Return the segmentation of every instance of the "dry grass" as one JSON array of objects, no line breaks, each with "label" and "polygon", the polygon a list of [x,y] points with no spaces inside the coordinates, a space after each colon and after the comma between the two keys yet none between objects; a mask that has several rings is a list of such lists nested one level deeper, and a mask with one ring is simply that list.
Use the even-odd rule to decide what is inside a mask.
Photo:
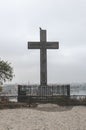
[{"label": "dry grass", "polygon": [[[56,98],[55,101],[56,102],[48,102],[50,103],[59,104],[57,105],[64,106],[72,106],[85,105],[86,107],[86,98],[82,99],[77,100],[79,99],[72,99],[65,97],[58,97],[60,98]],[[37,103],[30,103],[20,102],[22,103],[18,102],[12,102],[5,100],[4,101],[0,101],[0,109],[6,109],[11,108],[9,109],[18,108],[23,108],[36,107],[37,105]]]}]

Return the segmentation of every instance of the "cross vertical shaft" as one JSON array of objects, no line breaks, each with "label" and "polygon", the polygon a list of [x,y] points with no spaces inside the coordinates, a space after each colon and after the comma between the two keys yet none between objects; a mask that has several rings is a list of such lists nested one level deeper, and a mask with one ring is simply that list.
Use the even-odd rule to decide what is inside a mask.
[{"label": "cross vertical shaft", "polygon": [[45,48],[46,44],[46,30],[41,30],[40,28],[40,40],[42,48],[40,50],[40,84],[41,86],[46,85],[47,85],[47,57],[46,46]]},{"label": "cross vertical shaft", "polygon": [[40,42],[28,42],[28,49],[40,49],[40,85],[42,86],[46,86],[47,84],[47,49],[58,49],[59,47],[59,42],[47,42],[46,35],[46,30],[42,30],[40,27]]}]

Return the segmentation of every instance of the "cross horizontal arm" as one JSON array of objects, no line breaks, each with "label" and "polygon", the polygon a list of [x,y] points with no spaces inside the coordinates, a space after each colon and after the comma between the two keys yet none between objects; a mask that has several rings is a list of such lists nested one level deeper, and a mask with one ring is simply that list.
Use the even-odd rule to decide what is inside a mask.
[{"label": "cross horizontal arm", "polygon": [[58,49],[59,47],[59,42],[47,42],[46,47],[46,49]]},{"label": "cross horizontal arm", "polygon": [[28,49],[43,49],[41,48],[50,49],[58,49],[59,47],[59,42],[28,42]]},{"label": "cross horizontal arm", "polygon": [[40,49],[40,42],[28,42],[28,49]]}]

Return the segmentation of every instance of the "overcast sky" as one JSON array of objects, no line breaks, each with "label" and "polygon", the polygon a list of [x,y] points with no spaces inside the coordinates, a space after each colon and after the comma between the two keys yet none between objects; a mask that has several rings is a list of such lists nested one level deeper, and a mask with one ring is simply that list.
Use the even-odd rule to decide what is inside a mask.
[{"label": "overcast sky", "polygon": [[61,83],[82,82],[86,82],[86,0],[0,0],[0,57],[2,60],[6,60],[10,62],[14,69],[14,72],[15,76],[11,83],[25,83],[36,84],[40,82],[40,51],[38,50],[28,50],[27,47],[27,42],[30,41],[38,41],[40,40],[39,33],[39,27],[40,27],[47,30],[47,41],[59,41],[59,49],[57,50],[48,50],[47,55],[48,67],[47,65],[48,73],[48,83]]}]

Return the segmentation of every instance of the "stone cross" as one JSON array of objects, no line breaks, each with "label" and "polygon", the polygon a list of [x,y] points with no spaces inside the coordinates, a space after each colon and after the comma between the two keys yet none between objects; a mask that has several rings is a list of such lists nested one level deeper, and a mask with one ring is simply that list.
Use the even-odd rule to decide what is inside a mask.
[{"label": "stone cross", "polygon": [[58,49],[59,47],[59,42],[47,42],[46,35],[46,30],[42,30],[40,27],[40,42],[28,42],[28,49],[40,49],[40,85],[42,86],[46,86],[47,84],[47,49]]}]

